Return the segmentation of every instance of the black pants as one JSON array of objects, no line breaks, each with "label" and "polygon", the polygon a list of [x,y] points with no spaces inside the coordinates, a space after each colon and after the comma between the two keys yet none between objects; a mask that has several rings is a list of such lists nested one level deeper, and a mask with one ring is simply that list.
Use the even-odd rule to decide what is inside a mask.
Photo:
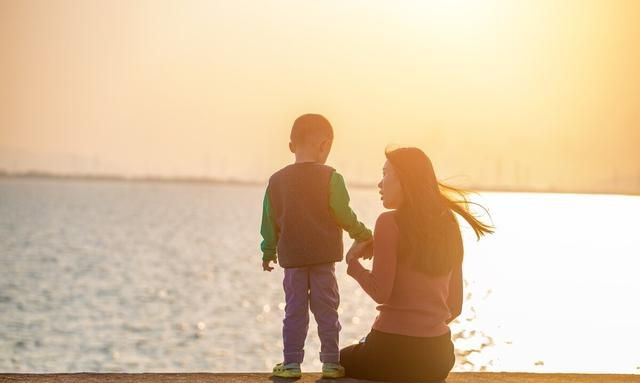
[{"label": "black pants", "polygon": [[443,382],[455,363],[454,347],[449,332],[441,336],[435,337],[414,337],[380,332],[372,329],[367,336],[365,342],[349,346],[340,351],[340,362],[345,368],[347,377],[370,380],[400,382]]}]

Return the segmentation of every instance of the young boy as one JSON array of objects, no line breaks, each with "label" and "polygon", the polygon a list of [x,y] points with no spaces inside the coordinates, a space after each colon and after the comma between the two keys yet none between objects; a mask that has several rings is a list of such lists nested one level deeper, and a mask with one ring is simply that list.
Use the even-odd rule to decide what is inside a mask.
[{"label": "young boy", "polygon": [[341,328],[338,318],[339,294],[335,273],[335,262],[341,261],[343,254],[342,229],[346,230],[352,238],[360,242],[372,239],[372,232],[359,221],[349,206],[349,197],[342,176],[325,164],[333,142],[333,130],[327,119],[317,114],[305,114],[296,119],[291,130],[289,148],[295,155],[295,163],[285,167],[271,176],[264,198],[261,231],[264,240],[261,244],[263,270],[272,271],[271,262],[279,262],[284,269],[285,315],[283,326],[284,361],[273,368],[273,375],[277,377],[296,378],[301,376],[301,366],[304,356],[304,345],[308,329],[310,307],[318,325],[318,333],[321,343],[320,359],[323,364],[322,373],[323,378],[338,378],[344,376],[344,369],[339,363],[339,332]]}]

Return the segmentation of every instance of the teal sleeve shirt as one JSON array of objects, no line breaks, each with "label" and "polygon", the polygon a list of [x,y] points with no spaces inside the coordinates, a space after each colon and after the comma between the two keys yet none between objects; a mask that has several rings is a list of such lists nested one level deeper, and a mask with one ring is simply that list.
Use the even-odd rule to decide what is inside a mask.
[{"label": "teal sleeve shirt", "polygon": [[[347,232],[351,238],[357,241],[365,241],[372,238],[372,233],[357,217],[349,205],[350,200],[343,177],[338,172],[333,172],[330,181],[330,192],[329,205],[334,218],[339,226]],[[260,232],[263,238],[261,245],[261,250],[263,254],[262,260],[277,260],[276,252],[278,239],[278,233],[277,226],[273,218],[268,189],[266,190],[263,202],[263,210],[261,228]]]},{"label": "teal sleeve shirt", "polygon": [[334,172],[330,180],[330,199],[329,204],[338,225],[347,232],[351,238],[357,241],[365,241],[372,238],[372,233],[363,223],[359,221],[356,215],[349,206],[350,199],[342,176],[338,173]]},{"label": "teal sleeve shirt", "polygon": [[264,195],[263,206],[263,210],[261,226],[261,230],[260,230],[263,240],[261,243],[261,250],[263,254],[262,261],[271,260],[277,260],[276,252],[278,237],[278,232],[276,224],[273,218],[268,188]]}]

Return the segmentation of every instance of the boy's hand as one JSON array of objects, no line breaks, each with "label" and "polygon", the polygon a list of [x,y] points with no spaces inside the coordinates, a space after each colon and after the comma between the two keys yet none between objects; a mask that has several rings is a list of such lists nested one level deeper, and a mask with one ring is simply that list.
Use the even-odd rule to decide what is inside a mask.
[{"label": "boy's hand", "polygon": [[271,272],[274,268],[275,267],[270,266],[270,262],[278,263],[277,262],[276,260],[263,260],[262,265],[263,271],[267,271]]},{"label": "boy's hand", "polygon": [[367,241],[355,241],[352,245],[347,254],[345,258],[347,263],[350,263],[356,259],[361,258],[368,259],[372,258],[373,254],[373,240],[371,239]]}]

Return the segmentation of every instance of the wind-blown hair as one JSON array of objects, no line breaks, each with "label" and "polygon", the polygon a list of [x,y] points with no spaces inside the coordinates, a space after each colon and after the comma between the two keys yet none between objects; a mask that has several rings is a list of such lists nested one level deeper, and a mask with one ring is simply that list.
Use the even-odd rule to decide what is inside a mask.
[{"label": "wind-blown hair", "polygon": [[449,272],[453,266],[462,262],[463,254],[461,235],[458,222],[453,213],[457,214],[467,221],[474,231],[478,239],[482,236],[495,232],[493,227],[480,221],[469,210],[470,201],[466,197],[467,192],[438,182],[431,161],[425,153],[417,148],[409,147],[387,150],[385,153],[399,180],[403,191],[403,204],[397,210],[397,221],[400,231],[399,254],[401,260],[410,260],[416,269],[431,275],[443,275]]}]

